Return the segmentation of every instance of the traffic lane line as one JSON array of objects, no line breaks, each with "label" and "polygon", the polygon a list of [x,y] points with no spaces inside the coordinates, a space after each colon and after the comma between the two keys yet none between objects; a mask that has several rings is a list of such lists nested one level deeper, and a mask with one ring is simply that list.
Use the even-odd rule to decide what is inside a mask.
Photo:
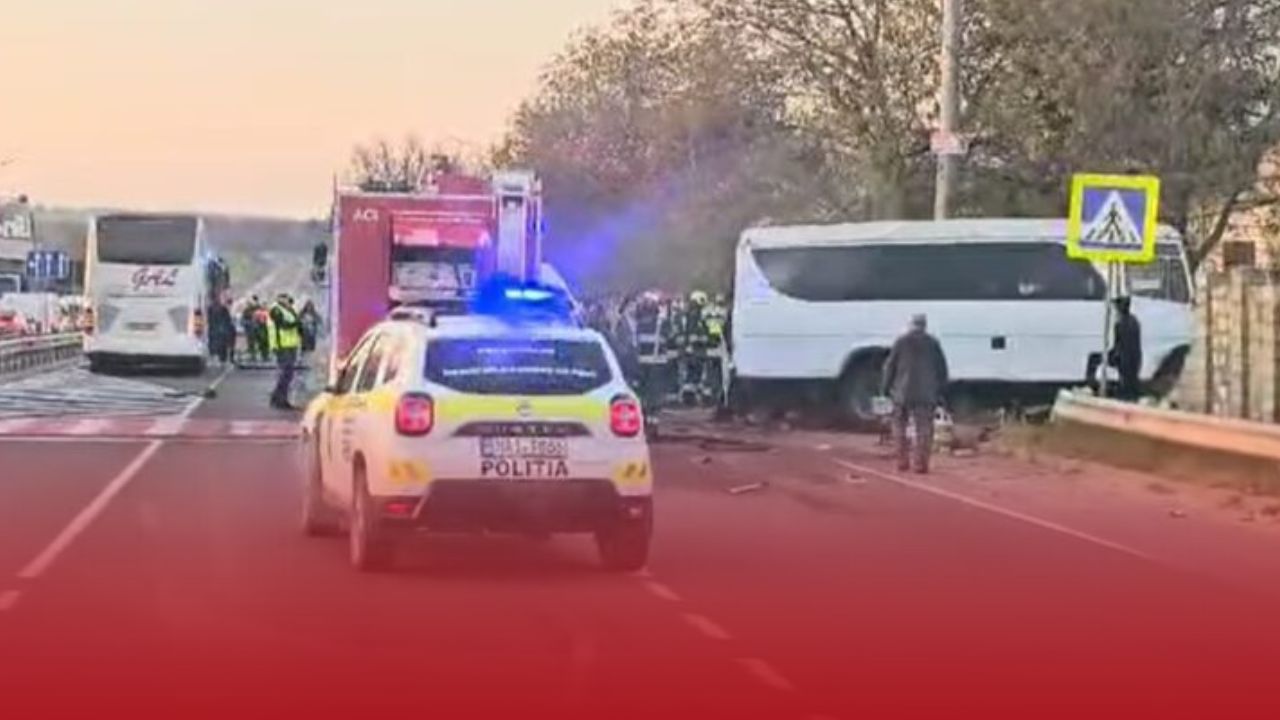
[{"label": "traffic lane line", "polygon": [[770,664],[760,658],[739,658],[738,663],[752,676],[766,686],[776,690],[787,692],[795,692],[796,688],[794,684],[780,673]]},{"label": "traffic lane line", "polygon": [[[937,714],[970,700],[1004,718],[1020,702],[1047,695],[1082,693],[1082,704],[1097,703],[1115,691],[1118,702],[1179,710],[1183,702],[1205,702],[1184,689],[1209,688],[1245,702],[1271,701],[1259,668],[1272,666],[1280,652],[1268,638],[1280,635],[1267,599],[1202,582],[1146,561],[948,501],[876,481],[854,489],[841,483],[829,460],[814,461],[797,452],[759,461],[748,478],[806,477],[815,480],[811,492],[840,511],[830,511],[774,491],[738,496],[694,491],[698,478],[685,477],[663,495],[663,511],[652,560],[653,570],[691,605],[731,630],[751,655],[775,664],[823,710],[847,716],[880,716],[895,703],[914,712]],[[1167,668],[1167,675],[1138,671],[1131,686],[1116,690],[1110,668]],[[931,699],[910,692],[924,682],[939,689]],[[1164,688],[1170,676],[1182,683],[1176,700]],[[996,679],[1002,677],[1019,681],[1010,689]]]},{"label": "traffic lane line", "polygon": [[[735,656],[682,623],[679,608],[649,597],[632,576],[601,573],[590,541],[566,537],[544,546],[516,539],[446,538],[408,546],[396,570],[384,575],[359,574],[348,567],[343,541],[304,539],[296,527],[299,482],[281,469],[293,456],[287,448],[259,446],[230,453],[218,446],[166,444],[56,567],[24,596],[20,623],[5,640],[6,651],[37,660],[17,673],[27,689],[93,682],[135,684],[138,672],[158,680],[153,685],[207,696],[211,678],[242,696],[260,689],[292,717],[299,707],[328,710],[328,692],[317,698],[315,687],[353,688],[353,678],[377,684],[405,674],[430,679],[433,708],[476,701],[477,689],[500,687],[508,701],[535,709],[531,717],[799,717],[792,704],[778,701],[732,661]],[[421,702],[420,693],[378,693],[372,704],[405,709]],[[339,692],[334,704],[355,707],[358,701]]]},{"label": "traffic lane line", "polygon": [[905,477],[838,458],[834,463],[844,469],[872,477],[917,491],[943,498],[1072,538],[1149,562],[1157,562],[1152,556],[1128,546],[1048,520],[955,492],[924,482],[909,479]]},{"label": "traffic lane line", "polygon": [[[145,445],[121,471],[115,475],[47,545],[18,572],[18,579],[30,581],[44,574],[71,545],[106,509],[112,500],[121,492],[163,445],[162,440],[153,440]],[[204,398],[198,397],[193,399],[179,415],[174,416],[174,420],[184,420],[198,409]],[[215,389],[231,374],[228,367],[210,384],[210,389]]]},{"label": "traffic lane line", "polygon": [[[301,418],[299,413],[278,410],[270,407],[269,398],[276,382],[277,374],[275,370],[256,371],[244,370],[233,375],[217,389],[217,396],[206,401],[192,414],[192,418],[199,420],[262,421],[287,421],[296,422]],[[303,398],[294,398],[297,402]]]},{"label": "traffic lane line", "polygon": [[86,443],[55,447],[41,442],[9,442],[0,447],[0,587],[48,543],[77,511],[92,500],[118,471],[127,465],[146,444],[135,439],[131,442],[114,444]]}]

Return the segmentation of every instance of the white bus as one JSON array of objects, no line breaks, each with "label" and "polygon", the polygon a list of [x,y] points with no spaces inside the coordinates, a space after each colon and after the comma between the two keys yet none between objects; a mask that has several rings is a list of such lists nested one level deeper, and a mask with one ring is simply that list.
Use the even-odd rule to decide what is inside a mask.
[{"label": "white bus", "polygon": [[[953,408],[989,396],[1031,402],[1050,398],[1057,389],[1084,383],[1090,354],[1101,354],[1105,307],[1105,269],[1065,257],[1065,220],[980,219],[751,228],[742,234],[737,250],[731,338],[736,393],[748,403],[761,399],[837,398],[841,416],[858,424],[869,422],[885,356],[914,313],[925,313],[947,356],[951,372]],[[1157,262],[1123,269],[1121,280],[1143,329],[1144,376],[1153,392],[1168,392],[1180,372],[1194,334],[1191,281],[1181,239],[1171,228],[1160,227]]]},{"label": "white bus", "polygon": [[90,224],[86,256],[86,291],[90,321],[86,330],[84,349],[93,371],[122,366],[177,365],[194,372],[203,372],[208,354],[206,308],[226,290],[229,278],[224,265],[209,251],[202,219],[190,215],[114,214],[95,217]]}]

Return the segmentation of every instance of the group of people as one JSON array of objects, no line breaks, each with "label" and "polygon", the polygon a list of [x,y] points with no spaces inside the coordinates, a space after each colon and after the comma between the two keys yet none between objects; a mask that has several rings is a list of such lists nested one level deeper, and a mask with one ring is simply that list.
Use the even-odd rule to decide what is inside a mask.
[{"label": "group of people", "polygon": [[[308,299],[299,310],[292,296],[281,292],[273,303],[267,305],[255,295],[245,302],[239,313],[239,328],[236,322],[231,298],[224,298],[210,309],[209,341],[210,351],[216,361],[225,364],[246,360],[257,362],[274,362],[280,370],[270,400],[271,406],[278,409],[293,409],[289,395],[299,357],[314,352],[322,326],[320,315],[312,302]],[[238,336],[243,337],[243,350],[238,349]]]},{"label": "group of people", "polygon": [[629,380],[640,390],[645,407],[656,408],[671,401],[690,406],[721,406],[726,402],[729,364],[729,306],[724,296],[712,297],[704,291],[693,291],[687,296],[665,296],[655,290],[623,297],[595,300],[584,305],[584,323],[608,337]]}]

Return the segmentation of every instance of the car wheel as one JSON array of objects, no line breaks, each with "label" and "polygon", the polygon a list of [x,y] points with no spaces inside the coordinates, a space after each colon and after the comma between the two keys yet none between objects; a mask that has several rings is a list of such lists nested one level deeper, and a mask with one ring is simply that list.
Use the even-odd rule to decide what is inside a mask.
[{"label": "car wheel", "polygon": [[613,526],[596,532],[596,541],[601,561],[605,569],[617,572],[633,572],[643,569],[647,564],[652,533],[652,514],[647,512],[644,520],[618,520]]},{"label": "car wheel", "polygon": [[313,537],[322,537],[335,536],[341,532],[341,517],[326,502],[323,495],[323,479],[321,465],[317,451],[310,460],[303,494],[302,523],[304,534]]},{"label": "car wheel", "polygon": [[389,565],[391,552],[388,541],[380,526],[380,520],[374,503],[368,492],[364,467],[358,464],[355,469],[349,523],[350,562],[356,569],[367,572],[385,569]]}]

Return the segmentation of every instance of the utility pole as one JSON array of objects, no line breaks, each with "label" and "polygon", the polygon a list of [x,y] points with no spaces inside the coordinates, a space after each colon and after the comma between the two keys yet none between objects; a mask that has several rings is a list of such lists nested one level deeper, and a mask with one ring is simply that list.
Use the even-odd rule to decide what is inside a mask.
[{"label": "utility pole", "polygon": [[937,155],[937,172],[935,190],[935,219],[946,219],[950,214],[952,197],[954,193],[959,155],[956,147],[945,147],[955,144],[959,111],[958,74],[958,60],[960,0],[942,0],[941,52],[940,125],[939,132],[941,143],[934,150]]}]

